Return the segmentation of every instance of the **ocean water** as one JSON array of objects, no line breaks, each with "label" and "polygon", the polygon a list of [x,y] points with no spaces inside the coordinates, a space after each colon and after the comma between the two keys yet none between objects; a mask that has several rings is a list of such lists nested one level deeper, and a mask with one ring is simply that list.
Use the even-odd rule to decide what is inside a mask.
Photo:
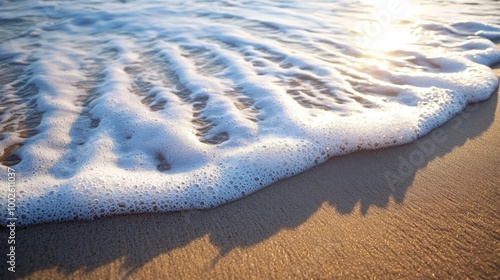
[{"label": "ocean water", "polygon": [[303,171],[332,157],[365,149],[375,149],[411,142],[458,114],[468,103],[486,100],[497,89],[498,81],[489,66],[500,62],[500,51],[494,44],[500,40],[500,1],[464,1],[356,0],[320,1],[223,0],[219,1],[176,0],[126,1],[81,0],[77,1],[0,1],[0,159],[1,163],[0,220],[6,225],[8,217],[8,165],[15,174],[15,216],[19,225],[79,219],[90,219],[117,214],[210,208],[243,197],[276,181]]}]

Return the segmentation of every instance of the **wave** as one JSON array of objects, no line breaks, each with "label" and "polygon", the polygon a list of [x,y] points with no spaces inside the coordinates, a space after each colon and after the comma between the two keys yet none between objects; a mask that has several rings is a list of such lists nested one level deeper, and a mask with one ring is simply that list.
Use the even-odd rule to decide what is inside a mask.
[{"label": "wave", "polygon": [[[16,221],[21,225],[77,219],[92,219],[116,214],[210,208],[245,196],[278,180],[298,173],[335,156],[366,149],[376,149],[411,142],[458,114],[469,103],[487,99],[499,85],[489,66],[500,62],[500,52],[492,41],[500,40],[499,5],[494,1],[484,1],[479,5],[458,1],[400,1],[397,6],[371,1],[225,1],[157,1],[76,1],[25,1],[7,2],[0,7],[1,36],[0,47],[0,133],[1,163],[16,171]],[[7,193],[1,192],[0,206],[7,209],[9,202]],[[1,223],[7,224],[8,211],[1,211]],[[6,182],[8,174],[4,171],[0,178]]]}]

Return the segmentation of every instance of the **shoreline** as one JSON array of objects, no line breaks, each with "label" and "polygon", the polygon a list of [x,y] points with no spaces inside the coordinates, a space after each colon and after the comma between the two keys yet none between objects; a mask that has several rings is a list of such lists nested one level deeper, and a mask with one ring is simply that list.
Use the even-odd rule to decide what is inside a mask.
[{"label": "shoreline", "polygon": [[[280,181],[242,199],[208,210],[195,210],[173,213],[126,215],[95,220],[36,225],[17,230],[18,271],[11,275],[1,271],[0,275],[38,279],[71,278],[87,278],[91,279],[132,277],[140,279],[161,278],[187,279],[228,278],[237,274],[239,278],[321,278],[406,277],[435,278],[465,277],[498,278],[500,262],[498,258],[500,218],[499,160],[500,111],[497,91],[486,101],[473,105],[450,121],[413,143],[379,150],[359,152],[335,158],[295,176]],[[500,78],[500,70],[497,64],[495,72]],[[425,155],[422,161],[417,158],[421,154]],[[5,241],[0,247],[4,250]]]}]

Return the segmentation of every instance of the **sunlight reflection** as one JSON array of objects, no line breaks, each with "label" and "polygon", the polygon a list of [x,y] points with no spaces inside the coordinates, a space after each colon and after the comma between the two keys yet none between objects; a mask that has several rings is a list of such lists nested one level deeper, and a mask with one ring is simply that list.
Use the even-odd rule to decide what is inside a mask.
[{"label": "sunlight reflection", "polygon": [[420,37],[418,33],[413,32],[413,31],[410,27],[388,26],[386,30],[382,33],[373,41],[371,45],[371,49],[381,51],[389,51],[408,48],[411,43],[417,42]]},{"label": "sunlight reflection", "polygon": [[421,14],[421,6],[418,1],[406,0],[364,0],[369,7],[366,12],[368,16],[367,20],[359,22],[356,27],[357,31],[360,36],[357,44],[362,48],[368,50],[385,52],[400,49],[405,49],[411,46],[412,43],[416,43],[420,37],[420,29],[411,25],[412,22],[416,22]]}]

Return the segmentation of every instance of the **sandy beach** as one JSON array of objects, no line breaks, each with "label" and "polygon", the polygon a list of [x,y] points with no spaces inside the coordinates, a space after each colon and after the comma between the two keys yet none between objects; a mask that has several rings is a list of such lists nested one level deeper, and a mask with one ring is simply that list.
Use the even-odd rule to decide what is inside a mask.
[{"label": "sandy beach", "polygon": [[[414,143],[383,150],[361,152],[336,158],[296,176],[281,181],[245,198],[208,211],[121,216],[91,221],[39,225],[17,230],[17,257],[16,274],[1,270],[0,278],[55,279],[59,278],[86,279],[259,279],[280,278],[284,279],[385,278],[475,278],[492,279],[500,277],[500,156],[500,112],[497,92],[489,100],[472,106],[446,124]],[[0,248],[5,253],[5,241]],[[500,77],[500,68],[495,72]],[[3,237],[7,232],[2,228]]]}]

